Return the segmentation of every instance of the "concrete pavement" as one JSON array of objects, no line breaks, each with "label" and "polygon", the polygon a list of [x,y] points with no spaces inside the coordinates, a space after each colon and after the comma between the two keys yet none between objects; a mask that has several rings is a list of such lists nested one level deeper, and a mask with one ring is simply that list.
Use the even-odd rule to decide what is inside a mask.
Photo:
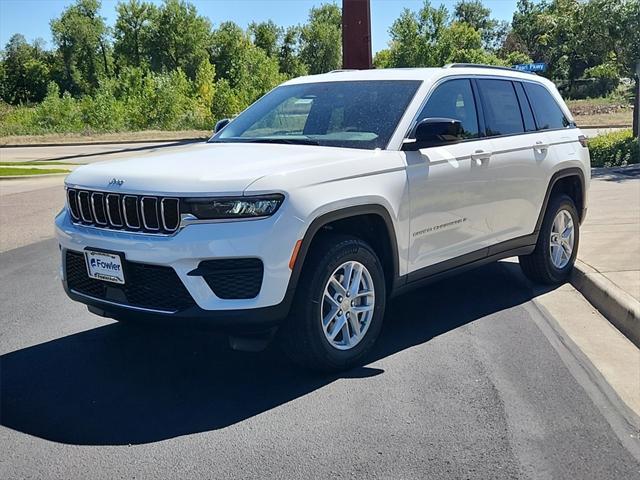
[{"label": "concrete pavement", "polygon": [[631,167],[608,169],[594,169],[589,198],[587,218],[581,228],[579,259],[596,270],[638,301],[640,301],[640,164]]},{"label": "concrete pavement", "polygon": [[582,226],[578,258],[572,279],[573,285],[621,331],[638,346],[640,346],[640,165],[613,169],[594,169],[588,204],[589,210],[586,220]]}]

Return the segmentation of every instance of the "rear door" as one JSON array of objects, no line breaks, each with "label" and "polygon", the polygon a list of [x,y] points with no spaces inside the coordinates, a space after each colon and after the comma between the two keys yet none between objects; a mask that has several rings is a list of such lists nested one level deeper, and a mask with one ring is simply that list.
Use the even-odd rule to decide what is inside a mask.
[{"label": "rear door", "polygon": [[[491,143],[492,155],[484,190],[487,202],[490,206],[487,219],[489,228],[492,233],[491,245],[526,236],[533,233],[546,186],[546,180],[544,164],[553,162],[552,155],[544,144],[544,137],[537,132],[531,108],[519,82],[506,78],[479,78],[475,80],[480,95],[485,127],[485,132]],[[526,238],[522,238],[522,242],[527,242]]]},{"label": "rear door", "polygon": [[580,146],[576,129],[566,116],[550,92],[542,85],[532,82],[523,82],[523,87],[530,102],[537,126],[538,134],[538,144],[547,149],[549,154],[555,158],[556,162],[579,161]]}]

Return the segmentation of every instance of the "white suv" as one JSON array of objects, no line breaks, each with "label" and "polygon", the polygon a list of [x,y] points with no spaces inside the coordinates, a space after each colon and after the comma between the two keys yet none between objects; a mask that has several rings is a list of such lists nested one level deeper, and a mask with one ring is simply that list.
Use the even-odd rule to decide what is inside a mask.
[{"label": "white suv", "polygon": [[361,361],[380,333],[386,302],[390,297],[448,274],[510,256],[519,256],[523,272],[535,282],[558,283],[566,280],[575,261],[579,226],[584,217],[590,169],[587,143],[553,84],[544,78],[504,68],[456,64],[444,68],[343,71],[294,79],[268,93],[233,120],[219,121],[212,139],[171,154],[93,164],[76,169],[66,180],[67,206],[56,218],[56,230],[62,253],[62,279],[69,297],[88,305],[91,312],[116,319],[165,320],[178,326],[193,320],[228,330],[237,348],[257,348],[275,334],[289,356],[308,367],[327,370],[347,368]]}]

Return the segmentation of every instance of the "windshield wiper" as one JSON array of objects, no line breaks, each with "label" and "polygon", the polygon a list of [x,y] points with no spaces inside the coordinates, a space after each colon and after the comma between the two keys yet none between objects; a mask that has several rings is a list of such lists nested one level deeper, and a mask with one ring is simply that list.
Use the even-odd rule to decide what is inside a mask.
[{"label": "windshield wiper", "polygon": [[266,143],[289,144],[312,145],[321,145],[318,141],[308,138],[297,138],[293,139],[285,138],[251,138],[253,139],[242,140],[248,143]]},{"label": "windshield wiper", "polygon": [[319,142],[310,138],[252,138],[230,137],[232,138],[211,140],[208,143],[267,143],[301,145],[313,145],[320,146]]}]

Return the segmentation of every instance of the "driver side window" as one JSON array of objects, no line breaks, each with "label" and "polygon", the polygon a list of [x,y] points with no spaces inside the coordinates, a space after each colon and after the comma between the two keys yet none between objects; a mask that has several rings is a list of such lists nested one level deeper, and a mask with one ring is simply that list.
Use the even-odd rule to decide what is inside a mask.
[{"label": "driver side window", "polygon": [[466,139],[479,137],[479,131],[476,107],[470,80],[466,79],[456,79],[447,81],[437,87],[430,96],[426,104],[418,117],[418,122],[426,118],[435,117],[455,119],[460,121],[463,129],[463,137]]}]

